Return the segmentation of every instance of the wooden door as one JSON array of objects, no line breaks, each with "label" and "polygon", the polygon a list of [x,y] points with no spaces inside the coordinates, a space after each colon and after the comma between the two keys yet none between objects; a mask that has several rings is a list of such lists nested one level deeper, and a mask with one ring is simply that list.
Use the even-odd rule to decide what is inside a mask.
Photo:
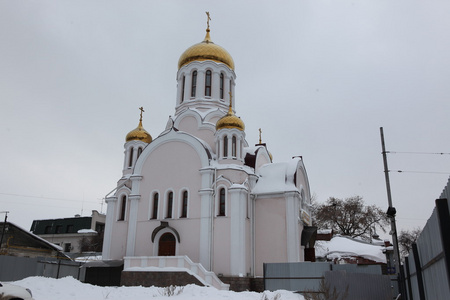
[{"label": "wooden door", "polygon": [[159,240],[158,256],[175,256],[176,245],[176,241],[174,235],[170,233],[164,233]]}]

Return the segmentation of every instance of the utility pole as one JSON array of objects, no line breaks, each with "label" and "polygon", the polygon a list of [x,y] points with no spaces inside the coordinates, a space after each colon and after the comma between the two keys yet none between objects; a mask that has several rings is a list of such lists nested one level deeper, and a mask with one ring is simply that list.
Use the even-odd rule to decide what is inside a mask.
[{"label": "utility pole", "polygon": [[8,215],[9,211],[1,211],[0,213],[5,213],[5,217],[3,227],[1,236],[0,241],[0,248],[1,250],[1,246],[2,244],[5,231],[7,218],[7,213]]},{"label": "utility pole", "polygon": [[395,217],[396,213],[396,209],[393,207],[392,202],[391,190],[390,186],[389,173],[386,154],[383,127],[380,127],[380,131],[382,148],[382,152],[384,164],[384,169],[386,185],[388,201],[388,209],[386,213],[390,219],[391,227],[391,234],[393,243],[394,251],[395,269],[397,275],[398,281],[399,290],[401,294],[401,299],[406,299],[406,295],[404,292],[404,281],[403,270],[401,269],[400,258],[397,233]]}]

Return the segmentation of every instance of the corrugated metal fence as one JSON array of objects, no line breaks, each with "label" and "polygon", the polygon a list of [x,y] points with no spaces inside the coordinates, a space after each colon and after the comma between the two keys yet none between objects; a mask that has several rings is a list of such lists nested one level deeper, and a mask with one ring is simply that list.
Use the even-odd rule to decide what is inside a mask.
[{"label": "corrugated metal fence", "polygon": [[336,288],[342,295],[348,286],[348,294],[346,300],[360,299],[372,300],[392,299],[394,293],[390,277],[386,275],[382,275],[382,270],[380,265],[335,264],[328,262],[301,262],[299,263],[270,263],[264,264],[264,277],[265,289],[270,290],[284,289],[301,293],[309,292],[310,293],[321,292],[321,284],[325,283],[331,289]]},{"label": "corrugated metal fence", "polygon": [[42,276],[56,278],[60,278],[68,276],[71,276],[79,280],[83,281],[85,272],[80,267],[82,263],[66,260],[54,260],[47,258],[32,258],[9,256],[2,255],[0,258],[0,281],[16,281],[31,276]]},{"label": "corrugated metal fence", "polygon": [[[432,214],[405,261],[405,269],[408,297],[409,300],[441,299],[450,299],[450,212],[447,198],[436,200],[436,206]],[[449,183],[440,197],[448,197],[450,188]]]}]

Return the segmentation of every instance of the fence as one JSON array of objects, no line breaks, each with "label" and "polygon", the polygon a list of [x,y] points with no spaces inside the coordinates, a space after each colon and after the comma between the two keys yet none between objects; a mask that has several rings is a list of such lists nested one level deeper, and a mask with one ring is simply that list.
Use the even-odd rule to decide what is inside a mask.
[{"label": "fence", "polygon": [[[450,299],[450,215],[448,201],[447,199],[437,199],[435,208],[424,228],[405,261],[405,269],[408,299],[411,300],[440,299]],[[448,184],[442,195],[449,196],[449,186]]]},{"label": "fence", "polygon": [[60,260],[45,258],[31,258],[11,256],[2,256],[0,258],[0,281],[16,281],[31,276],[42,276],[54,278],[60,278],[68,276],[71,276],[79,280],[84,281],[85,270],[80,268],[82,263],[65,260]]},{"label": "fence", "polygon": [[382,275],[382,270],[381,265],[365,265],[347,264],[343,265],[326,262],[301,262],[297,263],[270,263],[264,264],[264,279],[265,289],[270,290],[275,290],[282,289],[294,291],[301,293],[310,292],[321,292],[321,282],[324,280],[329,287],[341,291],[345,290],[345,286],[349,287],[347,299],[374,299],[378,300],[383,299],[391,299],[394,292],[392,286],[390,277],[386,275]]}]

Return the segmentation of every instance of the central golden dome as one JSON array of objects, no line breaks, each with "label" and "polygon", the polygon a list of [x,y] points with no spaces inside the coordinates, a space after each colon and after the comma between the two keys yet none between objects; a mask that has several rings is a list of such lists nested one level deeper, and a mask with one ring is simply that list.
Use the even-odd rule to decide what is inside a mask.
[{"label": "central golden dome", "polygon": [[234,70],[234,62],[230,54],[222,47],[213,43],[211,40],[209,32],[210,32],[209,28],[205,31],[207,32],[204,40],[200,43],[194,45],[185,50],[181,56],[178,62],[178,67],[179,69],[183,66],[193,61],[199,61],[212,60],[227,65],[230,69]]}]

